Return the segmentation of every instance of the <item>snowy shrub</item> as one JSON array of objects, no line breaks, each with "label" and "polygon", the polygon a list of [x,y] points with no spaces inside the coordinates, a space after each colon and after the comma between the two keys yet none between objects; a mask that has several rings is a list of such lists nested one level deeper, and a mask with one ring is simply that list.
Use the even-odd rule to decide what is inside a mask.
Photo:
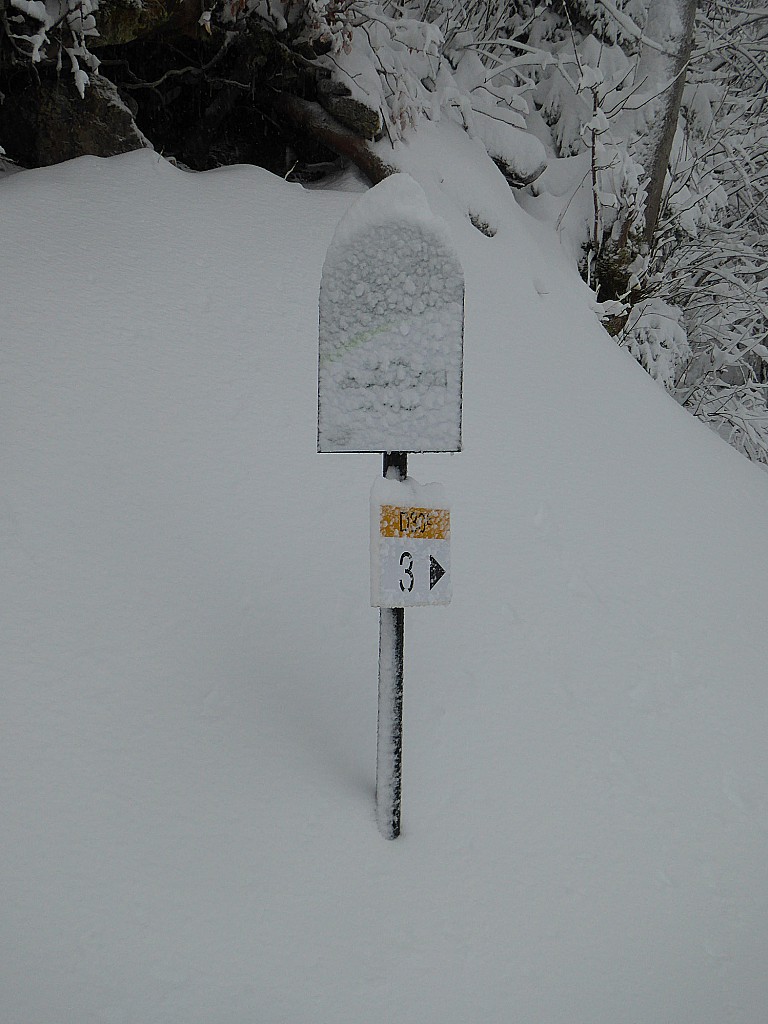
[{"label": "snowy shrub", "polygon": [[766,408],[768,296],[768,87],[765,7],[754,0],[735,6],[720,0],[699,5],[693,44],[655,230],[649,241],[644,224],[648,178],[640,165],[647,157],[654,98],[666,85],[648,74],[654,61],[646,62],[639,78],[639,52],[647,1],[576,0],[549,11],[547,26],[540,25],[535,43],[551,56],[535,71],[535,107],[550,130],[554,159],[532,191],[574,253],[580,252],[583,275],[610,314],[617,340],[686,407],[752,459],[768,463],[768,412]]},{"label": "snowy shrub", "polygon": [[[562,211],[556,220],[559,231],[567,226],[569,247],[581,254],[579,260],[584,277],[602,300],[620,298],[629,291],[632,265],[638,253],[637,236],[643,225],[645,198],[643,171],[633,157],[630,145],[634,125],[626,104],[632,93],[628,86],[633,68],[629,56],[617,45],[607,43],[590,33],[582,37],[573,29],[551,43],[551,52],[557,59],[537,72],[538,83],[534,96],[537,109],[551,131],[556,161],[566,162],[583,156],[583,168],[562,196]],[[567,217],[570,209],[586,211],[583,215]],[[554,172],[549,180],[557,181]]]},{"label": "snowy shrub", "polygon": [[679,401],[752,459],[768,463],[768,247],[765,240],[742,241],[737,232],[720,228],[710,230],[701,238],[689,241],[668,257],[662,291],[679,304],[691,351],[672,390]]},{"label": "snowy shrub", "polygon": [[588,30],[607,43],[621,43],[631,47],[640,37],[645,20],[647,4],[646,0],[593,0],[572,0],[569,4],[563,4],[564,11],[574,20],[588,26]]},{"label": "snowy shrub", "polygon": [[631,308],[620,342],[648,372],[652,377],[670,390],[675,386],[682,367],[691,354],[685,329],[681,322],[681,311],[655,295],[639,302]]},{"label": "snowy shrub", "polygon": [[678,400],[752,460],[768,463],[768,191],[768,115],[764,8],[749,2],[736,9],[719,2],[701,6],[694,55],[684,94],[653,258],[659,295],[679,308],[691,352],[671,390]]}]

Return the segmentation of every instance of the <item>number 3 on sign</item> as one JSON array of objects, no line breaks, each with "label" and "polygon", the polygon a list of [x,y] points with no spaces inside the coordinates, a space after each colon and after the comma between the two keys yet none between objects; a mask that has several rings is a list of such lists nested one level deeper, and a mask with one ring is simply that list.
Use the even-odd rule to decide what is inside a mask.
[{"label": "number 3 on sign", "polygon": [[403,569],[403,575],[408,578],[407,585],[402,578],[399,582],[400,590],[405,593],[410,593],[413,589],[414,585],[413,564],[413,557],[408,551],[404,551],[401,555],[400,560],[400,564]]},{"label": "number 3 on sign", "polygon": [[450,511],[441,488],[434,484],[423,487],[414,481],[400,482],[378,479],[372,493],[371,510],[371,604],[379,607],[400,608],[449,603],[451,598],[450,558]]}]

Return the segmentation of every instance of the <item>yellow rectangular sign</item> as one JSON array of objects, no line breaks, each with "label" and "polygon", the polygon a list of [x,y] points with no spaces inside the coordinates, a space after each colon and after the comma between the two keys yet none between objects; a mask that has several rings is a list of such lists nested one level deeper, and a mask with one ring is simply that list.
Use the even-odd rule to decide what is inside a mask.
[{"label": "yellow rectangular sign", "polygon": [[395,538],[428,539],[448,539],[450,535],[450,511],[446,509],[425,508],[382,505],[380,513],[380,537]]}]

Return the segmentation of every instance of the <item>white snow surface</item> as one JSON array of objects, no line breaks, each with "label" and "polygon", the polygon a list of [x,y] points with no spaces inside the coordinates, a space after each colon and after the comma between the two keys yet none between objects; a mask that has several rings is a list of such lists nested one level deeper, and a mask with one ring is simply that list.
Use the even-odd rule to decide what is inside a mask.
[{"label": "white snow surface", "polygon": [[[760,544],[768,510],[767,478],[676,405],[595,323],[586,291],[553,237],[516,207],[503,180],[471,142],[443,125],[398,148],[397,159],[425,188],[431,208],[446,219],[466,273],[463,453],[412,457],[413,475],[443,482],[452,496],[453,604],[406,613],[403,837],[388,843],[377,832],[373,809],[378,614],[368,605],[368,494],[379,456],[315,454],[318,289],[327,246],[354,193],[304,190],[252,167],[188,175],[146,150],[105,161],[92,158],[0,179],[1,284],[0,357],[0,618],[2,842],[0,846],[0,1018],[4,1024],[461,1024],[762,1024],[768,1004],[768,631],[768,581]],[[466,212],[482,208],[494,217],[494,239],[473,229]]]}]

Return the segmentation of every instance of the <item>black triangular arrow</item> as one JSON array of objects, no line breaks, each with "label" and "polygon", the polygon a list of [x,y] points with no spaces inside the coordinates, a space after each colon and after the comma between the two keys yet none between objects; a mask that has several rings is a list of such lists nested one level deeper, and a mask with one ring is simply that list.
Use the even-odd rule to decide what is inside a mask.
[{"label": "black triangular arrow", "polygon": [[442,577],[446,571],[431,554],[430,557],[430,591],[432,590]]}]

